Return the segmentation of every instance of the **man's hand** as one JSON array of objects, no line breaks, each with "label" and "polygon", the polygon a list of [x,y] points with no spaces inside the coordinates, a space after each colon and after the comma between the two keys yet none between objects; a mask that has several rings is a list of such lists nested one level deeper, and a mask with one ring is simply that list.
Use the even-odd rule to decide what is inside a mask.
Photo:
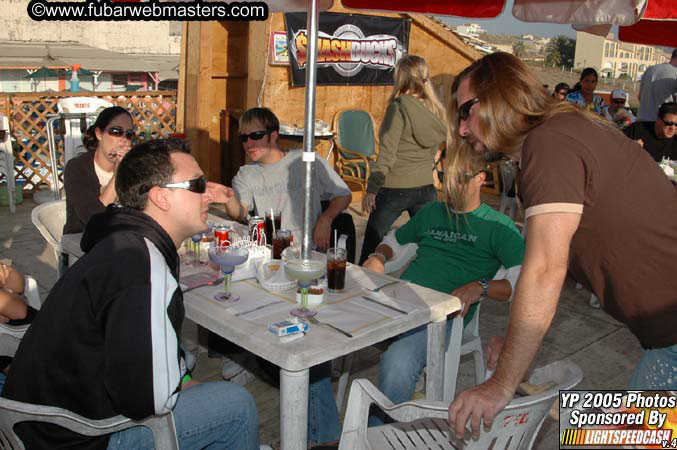
[{"label": "man's hand", "polygon": [[482,286],[476,281],[466,284],[452,291],[452,295],[454,295],[460,299],[463,307],[461,311],[461,317],[465,317],[472,304],[477,302],[480,298],[482,293]]},{"label": "man's hand", "polygon": [[634,141],[637,142],[643,149],[644,147],[644,143],[642,139],[638,139]]},{"label": "man's hand", "polygon": [[378,256],[372,256],[363,263],[363,267],[372,271],[380,273],[385,273],[385,265],[382,258]]},{"label": "man's hand", "polygon": [[324,216],[320,216],[315,226],[313,236],[313,240],[320,250],[324,252],[330,247],[331,235],[331,222]]},{"label": "man's hand", "polygon": [[475,439],[479,438],[480,432],[480,425],[482,421],[486,431],[491,428],[495,415],[499,412],[509,403],[513,396],[513,392],[490,379],[486,382],[459,394],[455,400],[449,405],[449,424],[454,428],[457,438],[463,438],[466,422],[470,419],[472,434]]},{"label": "man's hand", "polygon": [[229,203],[231,201],[235,198],[235,193],[232,189],[221,184],[213,182],[207,182],[207,192],[211,198],[211,202],[223,204]]},{"label": "man's hand", "polygon": [[366,192],[364,195],[362,203],[362,208],[363,212],[370,213],[374,210],[375,206],[375,204],[376,194]]}]

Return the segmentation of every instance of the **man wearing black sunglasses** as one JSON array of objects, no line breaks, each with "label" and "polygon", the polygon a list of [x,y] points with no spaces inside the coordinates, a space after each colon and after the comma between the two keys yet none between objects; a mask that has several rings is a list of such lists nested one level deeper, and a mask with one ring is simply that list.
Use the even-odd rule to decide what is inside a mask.
[{"label": "man wearing black sunglasses", "polygon": [[624,130],[625,135],[637,142],[658,162],[667,157],[673,160],[677,160],[677,137],[675,137],[677,129],[677,103],[671,102],[660,106],[658,113],[658,117],[656,121],[644,121],[636,122]]},{"label": "man wearing black sunglasses", "polygon": [[[254,210],[255,214],[261,216],[272,209],[281,211],[282,228],[291,230],[295,238],[300,241],[303,227],[303,206],[304,164],[301,158],[302,152],[297,150],[285,151],[278,146],[279,120],[268,108],[252,108],[244,113],[240,120],[240,139],[247,155],[253,162],[240,168],[233,180],[233,191],[224,192],[223,200],[228,214],[237,221],[246,221],[249,211]],[[325,250],[330,246],[332,221],[351,203],[352,195],[345,183],[323,158],[317,158],[315,163],[312,194],[312,221],[313,231],[311,239],[319,249]],[[322,213],[321,200],[330,200],[328,208]]]},{"label": "man wearing black sunglasses", "polygon": [[[179,260],[177,249],[186,238],[206,228],[207,208],[212,199],[211,191],[219,185],[205,182],[204,175],[185,143],[178,140],[154,140],[134,147],[121,162],[117,172],[115,186],[120,206],[112,205],[89,221],[81,242],[85,254],[56,284],[23,340],[2,393],[4,397],[25,402],[62,407],[87,417],[102,419],[122,415],[139,421],[151,415],[173,413],[180,448],[214,448],[258,450],[258,418],[253,397],[242,387],[226,382],[217,382],[188,386],[182,383],[186,372],[179,340],[184,314],[183,296],[178,284]],[[27,422],[17,426],[17,431],[27,448],[97,448],[120,449],[153,447],[152,434],[142,426],[100,437],[83,436],[54,426]]]}]

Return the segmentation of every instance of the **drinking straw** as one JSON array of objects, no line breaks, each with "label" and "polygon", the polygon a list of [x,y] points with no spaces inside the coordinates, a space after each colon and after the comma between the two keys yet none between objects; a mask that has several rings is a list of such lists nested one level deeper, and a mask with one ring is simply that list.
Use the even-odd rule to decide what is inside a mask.
[{"label": "drinking straw", "polygon": [[274,217],[275,219],[273,207],[270,211],[271,213],[272,233],[273,239],[275,238],[275,222]]},{"label": "drinking straw", "polygon": [[337,231],[335,228],[334,233],[334,248],[337,248]]}]

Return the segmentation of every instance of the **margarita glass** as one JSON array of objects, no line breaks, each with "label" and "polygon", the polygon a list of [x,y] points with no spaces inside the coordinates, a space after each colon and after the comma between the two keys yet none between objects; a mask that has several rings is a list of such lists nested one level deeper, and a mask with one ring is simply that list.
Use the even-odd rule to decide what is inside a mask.
[{"label": "margarita glass", "polygon": [[240,297],[231,293],[231,284],[232,274],[236,266],[245,263],[249,256],[249,252],[247,248],[229,246],[225,247],[220,246],[215,243],[211,244],[208,250],[209,259],[215,264],[219,265],[224,274],[224,292],[214,296],[214,300],[225,302],[233,302],[238,301]]},{"label": "margarita glass", "polygon": [[297,259],[285,261],[284,265],[285,273],[289,279],[296,280],[301,290],[301,304],[300,308],[296,308],[291,311],[292,315],[298,317],[313,317],[318,312],[308,309],[308,290],[312,280],[322,277],[326,270],[326,264],[320,261],[315,260]]},{"label": "margarita glass", "polygon": [[193,251],[195,259],[194,260],[193,264],[196,265],[200,264],[200,250],[202,237],[202,233],[196,233],[191,236],[191,240],[193,244]]}]

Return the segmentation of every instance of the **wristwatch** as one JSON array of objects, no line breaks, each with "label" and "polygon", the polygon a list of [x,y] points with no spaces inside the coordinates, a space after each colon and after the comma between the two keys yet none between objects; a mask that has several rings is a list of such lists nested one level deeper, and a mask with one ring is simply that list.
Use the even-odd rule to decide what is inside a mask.
[{"label": "wristwatch", "polygon": [[486,298],[488,297],[488,293],[489,281],[485,279],[481,279],[477,282],[482,286],[482,292],[480,298]]}]

